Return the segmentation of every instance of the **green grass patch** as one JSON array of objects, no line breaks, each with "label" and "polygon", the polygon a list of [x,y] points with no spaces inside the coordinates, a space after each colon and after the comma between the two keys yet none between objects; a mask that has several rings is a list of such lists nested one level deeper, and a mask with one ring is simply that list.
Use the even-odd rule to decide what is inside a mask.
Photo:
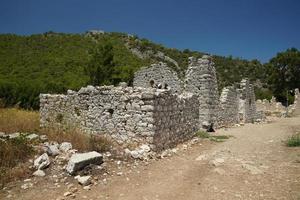
[{"label": "green grass patch", "polygon": [[204,131],[198,131],[196,134],[197,137],[202,138],[209,138],[210,137],[209,133],[208,133]]},{"label": "green grass patch", "polygon": [[286,145],[290,147],[299,147],[300,145],[300,133],[297,133],[297,134],[290,136],[286,142]]},{"label": "green grass patch", "polygon": [[234,136],[226,135],[211,135],[207,132],[203,131],[200,131],[196,133],[196,136],[200,138],[206,138],[212,141],[217,142],[223,142],[231,137],[232,137]]}]

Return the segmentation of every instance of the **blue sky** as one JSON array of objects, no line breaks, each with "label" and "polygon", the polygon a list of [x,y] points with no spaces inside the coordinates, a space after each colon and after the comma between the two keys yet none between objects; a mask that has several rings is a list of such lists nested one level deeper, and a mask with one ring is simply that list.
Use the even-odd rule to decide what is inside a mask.
[{"label": "blue sky", "polygon": [[170,0],[0,0],[0,33],[12,33],[25,35],[45,32],[51,30],[57,32],[82,33],[91,29],[100,29],[106,31],[124,32],[140,36],[173,48],[197,50],[203,52],[226,56],[230,55],[247,59],[258,59],[263,62],[267,61],[277,53],[291,47],[300,48],[300,0],[294,0]]}]

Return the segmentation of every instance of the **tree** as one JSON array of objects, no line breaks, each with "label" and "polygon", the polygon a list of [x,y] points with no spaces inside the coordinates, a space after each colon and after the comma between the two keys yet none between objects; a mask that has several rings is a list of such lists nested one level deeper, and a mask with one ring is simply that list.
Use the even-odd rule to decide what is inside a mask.
[{"label": "tree", "polygon": [[112,45],[108,42],[104,42],[106,43],[100,45],[96,48],[93,50],[91,58],[85,70],[90,79],[90,84],[95,85],[107,85],[112,84],[112,75],[114,71],[113,53],[113,49]]},{"label": "tree", "polygon": [[284,103],[286,103],[286,94],[287,92],[296,88],[300,88],[300,52],[295,48],[290,48],[292,49],[288,49],[284,52],[281,52],[276,55],[276,57],[272,58],[268,64],[266,65],[267,67],[269,76],[268,81],[273,92],[275,97],[280,101]]}]

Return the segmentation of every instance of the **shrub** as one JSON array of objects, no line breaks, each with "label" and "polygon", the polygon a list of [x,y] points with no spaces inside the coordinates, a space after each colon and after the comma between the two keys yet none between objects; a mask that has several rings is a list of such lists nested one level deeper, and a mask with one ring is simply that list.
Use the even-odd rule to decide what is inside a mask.
[{"label": "shrub", "polygon": [[295,147],[300,146],[300,133],[297,133],[297,134],[290,136],[286,142],[286,145],[290,147]]},{"label": "shrub", "polygon": [[197,137],[202,138],[209,138],[210,137],[209,133],[208,133],[204,131],[198,131],[196,134]]}]

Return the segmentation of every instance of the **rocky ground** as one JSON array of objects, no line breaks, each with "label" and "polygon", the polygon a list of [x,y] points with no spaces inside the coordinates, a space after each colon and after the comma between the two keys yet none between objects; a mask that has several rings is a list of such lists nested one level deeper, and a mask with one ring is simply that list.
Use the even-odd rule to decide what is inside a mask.
[{"label": "rocky ground", "polygon": [[[108,153],[103,155],[103,165],[92,165],[79,173],[80,177],[71,176],[66,170],[70,158],[68,155],[73,153],[71,149],[56,156],[49,156],[51,161],[50,167],[43,169],[45,176],[33,176],[28,179],[9,184],[0,193],[0,199],[55,199],[126,199],[130,200],[139,199],[143,200],[194,199],[293,199],[300,199],[300,147],[286,147],[283,142],[287,137],[300,130],[300,118],[293,118],[277,119],[270,123],[264,124],[248,124],[238,127],[218,130],[214,135],[228,135],[233,136],[224,142],[214,142],[207,139],[194,139],[173,149],[158,155],[150,155],[151,159],[121,159],[115,158]],[[133,152],[132,156],[138,156],[138,152]],[[143,147],[142,151],[147,151],[147,147]],[[66,154],[68,158],[60,158],[66,156]]]}]

